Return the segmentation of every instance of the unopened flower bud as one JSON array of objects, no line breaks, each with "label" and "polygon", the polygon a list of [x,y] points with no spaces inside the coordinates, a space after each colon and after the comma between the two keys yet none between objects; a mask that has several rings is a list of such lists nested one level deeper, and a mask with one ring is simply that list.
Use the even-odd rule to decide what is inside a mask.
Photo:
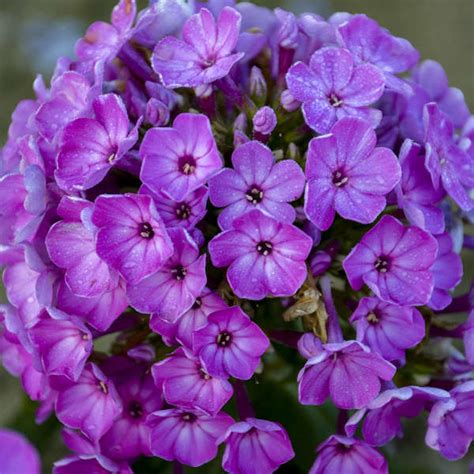
[{"label": "unopened flower bud", "polygon": [[300,106],[300,102],[295,99],[289,91],[290,90],[285,90],[281,93],[280,102],[284,110],[288,112],[293,112],[297,110]]},{"label": "unopened flower bud", "polygon": [[157,127],[166,125],[169,120],[169,109],[163,102],[159,100],[154,98],[150,98],[146,106],[145,114],[146,122],[152,125]]},{"label": "unopened flower bud", "polygon": [[255,66],[251,68],[250,77],[250,93],[252,98],[256,103],[260,104],[264,104],[266,100],[267,96],[267,84],[262,72],[260,68]]},{"label": "unopened flower bud", "polygon": [[263,142],[272,133],[275,128],[277,124],[277,119],[276,115],[274,111],[271,107],[265,106],[258,110],[255,114],[253,118],[254,134],[257,139],[261,139]]}]

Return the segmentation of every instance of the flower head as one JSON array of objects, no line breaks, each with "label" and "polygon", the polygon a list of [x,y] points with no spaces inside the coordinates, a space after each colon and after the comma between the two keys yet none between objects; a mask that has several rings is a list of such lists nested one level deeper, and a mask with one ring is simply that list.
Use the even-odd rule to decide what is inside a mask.
[{"label": "flower head", "polygon": [[40,459],[37,451],[26,438],[18,433],[5,429],[0,429],[0,471],[5,474],[14,474],[20,472],[27,474],[38,474],[41,472]]}]

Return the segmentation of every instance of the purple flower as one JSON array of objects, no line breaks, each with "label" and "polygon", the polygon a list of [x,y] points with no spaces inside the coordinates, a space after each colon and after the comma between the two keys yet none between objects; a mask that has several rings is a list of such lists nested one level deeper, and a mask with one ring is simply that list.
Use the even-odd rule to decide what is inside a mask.
[{"label": "purple flower", "polygon": [[375,66],[384,74],[387,87],[397,90],[410,91],[401,79],[397,78],[395,74],[407,71],[417,63],[419,58],[419,52],[405,39],[392,36],[387,30],[383,28],[374,20],[364,15],[353,15],[349,20],[338,26],[337,33],[338,40],[342,46],[349,50],[359,64],[371,64]]},{"label": "purple flower", "polygon": [[172,322],[176,321],[183,313],[190,309],[206,284],[206,276],[205,269],[206,255],[199,255],[199,249],[196,244],[185,230],[181,228],[169,229],[169,235],[174,247],[174,253],[164,264],[159,271],[144,279],[135,285],[129,285],[127,292],[131,305],[139,311],[155,313],[150,323],[153,329],[155,319],[162,319]]},{"label": "purple flower", "polygon": [[204,414],[200,412],[187,411],[179,409],[169,409],[156,412],[149,416],[148,423],[151,428],[151,450],[154,455],[169,461],[176,460],[183,464],[195,467],[199,466],[213,459],[217,454],[218,445],[222,436],[233,423],[233,419],[227,414],[222,412],[213,417]]},{"label": "purple flower", "polygon": [[299,389],[299,401],[305,405],[321,405],[330,396],[335,406],[345,409],[363,408],[380,393],[381,385],[380,380],[391,380],[396,370],[394,366],[382,358],[379,354],[370,351],[368,347],[358,341],[347,341],[345,342],[323,344],[319,350],[315,345],[313,354],[298,375]]},{"label": "purple flower", "polygon": [[241,298],[260,300],[268,296],[293,296],[306,279],[307,273],[305,261],[312,247],[312,242],[311,238],[294,226],[279,222],[257,210],[253,210],[236,219],[233,223],[233,228],[224,232],[213,238],[209,244],[209,250],[213,264],[218,267],[230,266],[227,272],[227,279],[234,292]]},{"label": "purple flower", "polygon": [[157,271],[173,253],[173,247],[162,221],[150,197],[145,195],[125,194],[121,195],[101,195],[96,199],[92,216],[92,221],[98,228],[96,249],[99,256],[109,265],[121,273],[128,282],[135,283]]},{"label": "purple flower", "polygon": [[397,158],[389,148],[376,148],[376,135],[368,123],[356,118],[345,118],[338,121],[332,128],[330,134],[313,139],[309,145],[306,169],[308,183],[305,199],[305,212],[309,219],[321,230],[327,230],[333,222],[336,210],[343,218],[366,224],[373,222],[386,206],[386,196],[400,180],[401,173]]},{"label": "purple flower", "polygon": [[0,429],[0,472],[3,474],[40,474],[41,470],[41,465],[38,453],[34,447],[25,437],[18,433],[5,429]]},{"label": "purple flower", "polygon": [[190,309],[183,314],[174,324],[161,319],[156,318],[153,322],[153,329],[160,334],[168,345],[172,345],[178,343],[189,349],[192,349],[192,337],[194,332],[206,325],[208,315],[214,312],[228,308],[226,304],[219,295],[205,287]]},{"label": "purple flower", "polygon": [[421,342],[425,334],[425,322],[418,310],[405,306],[399,306],[384,302],[375,297],[365,297],[360,300],[357,308],[351,318],[351,322],[357,329],[357,340],[369,346],[371,350],[378,353],[385,359],[391,361],[404,359],[405,350],[414,346]]},{"label": "purple flower", "polygon": [[277,117],[274,110],[271,107],[265,106],[256,111],[256,112],[252,119],[254,133],[263,139],[268,137],[273,131],[277,125]]},{"label": "purple flower", "polygon": [[64,376],[73,381],[77,381],[93,348],[91,332],[79,321],[58,320],[52,319],[46,313],[42,319],[31,328],[28,332],[29,337],[41,363],[42,368],[47,376],[56,375]]},{"label": "purple flower", "polygon": [[401,436],[403,432],[401,422],[401,418],[413,418],[419,415],[421,411],[439,400],[445,400],[449,398],[449,393],[440,389],[428,387],[407,386],[407,387],[390,389],[383,392],[377,397],[369,403],[367,407],[357,412],[351,417],[346,425],[346,431],[348,435],[353,435],[361,418],[365,415],[364,421],[362,427],[362,433],[366,442],[373,446],[383,446],[389,442],[397,436]]},{"label": "purple flower", "polygon": [[216,21],[210,11],[204,8],[187,20],[183,27],[183,40],[170,36],[166,37],[157,44],[153,52],[152,61],[153,68],[159,75],[164,85],[171,88],[184,87],[194,87],[205,84],[209,84],[228,75],[233,65],[243,57],[243,53],[232,54],[236,46],[240,28],[241,16],[234,8],[224,7]]},{"label": "purple flower", "polygon": [[425,131],[425,145],[426,151],[425,166],[430,174],[435,189],[439,188],[441,182],[446,191],[463,210],[468,211],[474,207],[474,200],[469,196],[468,189],[474,187],[474,163],[469,154],[458,146],[454,140],[454,127],[449,118],[441,111],[436,103],[430,103],[425,106],[423,116]]},{"label": "purple flower", "polygon": [[344,260],[343,265],[351,286],[354,290],[360,290],[365,283],[380,299],[389,303],[412,306],[423,305],[427,303],[431,297],[434,285],[433,280],[433,275],[430,270],[436,258],[438,247],[435,239],[428,233],[416,227],[405,227],[396,218],[386,215],[371,230],[367,232]]},{"label": "purple flower", "polygon": [[368,107],[380,98],[384,89],[384,78],[377,68],[369,64],[355,66],[351,53],[345,49],[333,47],[326,47],[320,49],[313,54],[308,65],[298,62],[291,67],[286,76],[287,85],[292,96],[303,104],[302,108],[306,123],[318,133],[327,133],[337,121],[344,117],[355,116],[365,120],[374,128],[379,124],[383,114],[378,110]]},{"label": "purple flower", "polygon": [[251,378],[260,362],[260,358],[269,346],[269,340],[257,324],[253,323],[250,319],[238,306],[215,312],[208,316],[207,325],[193,333],[193,349],[195,354],[199,356],[207,373],[216,377],[234,377],[240,379],[247,380]]},{"label": "purple flower", "polygon": [[431,268],[431,272],[434,280],[434,287],[432,295],[428,303],[429,307],[437,311],[445,309],[452,301],[450,290],[454,289],[461,281],[463,273],[463,267],[461,258],[453,249],[453,240],[449,233],[446,232],[435,236],[438,246],[438,253],[435,261]]},{"label": "purple flower", "polygon": [[400,162],[402,173],[400,182],[396,189],[398,206],[403,210],[407,219],[411,224],[436,234],[443,232],[445,227],[444,216],[442,209],[436,205],[444,196],[444,192],[442,188],[435,190],[432,184],[431,178],[424,164],[424,159],[421,146],[407,139],[403,144],[400,153]]},{"label": "purple flower", "polygon": [[96,119],[80,118],[70,123],[64,128],[61,138],[60,150],[57,159],[57,169],[55,174],[57,182],[66,191],[90,189],[101,181],[107,173],[124,154],[133,147],[139,137],[137,127],[129,133],[129,121],[126,109],[121,99],[115,93],[99,96],[93,103],[93,107]]},{"label": "purple flower", "polygon": [[85,472],[88,472],[96,474],[133,474],[133,472],[129,466],[125,464],[118,464],[101,455],[87,454],[89,455],[70,456],[54,463],[53,474],[81,474]]},{"label": "purple flower", "polygon": [[309,472],[311,474],[342,474],[343,472],[349,474],[388,474],[388,468],[387,463],[383,456],[377,450],[360,440],[339,435],[333,435],[318,447],[316,460]]},{"label": "purple flower", "polygon": [[71,428],[80,429],[91,441],[96,442],[109,430],[122,411],[122,404],[114,386],[94,364],[87,364],[76,384],[65,386],[58,394],[55,405],[55,409],[58,419],[65,425]]},{"label": "purple flower", "polygon": [[474,381],[470,381],[456,387],[450,392],[451,398],[448,400],[441,400],[434,405],[430,413],[428,420],[428,428],[425,441],[428,446],[438,451],[445,457],[450,460],[456,460],[462,458],[467,452],[470,444],[474,437],[474,426],[472,422],[472,413],[474,413]]},{"label": "purple flower", "polygon": [[182,201],[187,195],[201,186],[223,166],[211,129],[209,120],[205,115],[197,114],[183,113],[176,118],[173,124],[173,128],[154,128],[148,131],[140,147],[140,156],[144,159],[140,175],[142,182],[155,193],[163,192],[176,201]]},{"label": "purple flower", "polygon": [[142,186],[139,192],[142,194],[148,194],[153,197],[156,208],[167,227],[182,227],[189,230],[193,229],[197,223],[201,221],[207,212],[206,208],[208,196],[208,190],[204,185],[189,193],[182,201],[176,201],[172,199],[163,192],[156,194],[146,186]]},{"label": "purple flower", "polygon": [[198,360],[187,356],[183,349],[179,349],[169,357],[162,361],[153,365],[152,370],[153,377],[157,386],[162,388],[164,398],[169,404],[184,408],[200,410],[210,415],[216,415],[233,395],[232,385],[224,378],[216,378],[209,375]]},{"label": "purple flower", "polygon": [[245,421],[237,422],[230,427],[225,434],[223,440],[226,444],[222,465],[223,469],[227,472],[233,474],[268,474],[272,473],[295,456],[289,437],[282,426],[270,421],[248,417]]},{"label": "purple flower", "polygon": [[213,205],[219,207],[227,207],[219,214],[218,223],[223,230],[230,229],[234,220],[251,209],[258,209],[280,221],[292,224],[296,215],[294,208],[288,203],[297,199],[301,196],[304,186],[304,174],[296,162],[292,160],[284,160],[277,163],[270,149],[258,141],[251,141],[238,147],[232,154],[232,164],[234,169],[228,168],[223,169],[217,176],[210,180],[210,199]]}]

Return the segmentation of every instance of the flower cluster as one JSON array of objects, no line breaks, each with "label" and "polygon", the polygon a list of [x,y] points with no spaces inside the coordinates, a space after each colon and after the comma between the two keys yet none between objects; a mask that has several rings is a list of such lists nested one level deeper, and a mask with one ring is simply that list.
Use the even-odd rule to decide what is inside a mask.
[{"label": "flower cluster", "polygon": [[[236,474],[268,474],[290,461],[292,472],[384,474],[389,465],[379,448],[404,432],[401,420],[429,411],[426,444],[451,461],[464,457],[474,436],[474,314],[471,295],[452,296],[462,277],[461,247],[474,248],[468,226],[474,219],[474,123],[460,91],[449,86],[443,68],[434,61],[420,62],[417,50],[364,15],[336,14],[326,20],[312,12],[301,15],[223,0],[189,3],[179,0],[154,1],[137,15],[135,0],[120,0],[108,22],[94,22],[76,45],[76,59],[60,58],[48,88],[39,76],[34,83],[35,98],[18,104],[1,155],[0,204],[0,260],[7,299],[0,312],[0,353],[6,370],[20,378],[27,396],[38,402],[37,423],[55,413],[71,455],[55,464],[54,473],[79,472],[129,473],[139,457],[155,457],[196,468],[217,458],[225,472]],[[291,441],[300,426],[285,425],[283,413],[267,409],[284,391],[305,414],[329,400],[340,414],[329,438],[310,441],[318,446],[313,467],[297,459],[304,449]],[[280,388],[262,395],[266,385]]]}]

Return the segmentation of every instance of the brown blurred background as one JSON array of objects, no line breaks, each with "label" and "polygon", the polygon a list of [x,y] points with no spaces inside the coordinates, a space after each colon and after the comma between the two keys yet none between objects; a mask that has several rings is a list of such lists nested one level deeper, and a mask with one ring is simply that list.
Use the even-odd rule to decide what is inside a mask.
[{"label": "brown blurred background", "polygon": [[[89,23],[97,19],[108,20],[115,0],[0,0],[0,147],[5,138],[11,113],[15,105],[20,99],[32,96],[31,85],[36,73],[42,73],[48,80],[58,56],[72,54],[74,43]],[[422,57],[435,59],[443,65],[450,79],[450,85],[458,87],[464,91],[468,103],[474,111],[474,0],[267,0],[255,0],[258,4],[287,8],[296,12],[311,11],[327,16],[336,11],[347,11],[355,13],[365,13],[378,21],[397,35],[409,39],[421,52]],[[396,463],[391,470],[393,474],[459,474],[467,472],[467,463],[449,463],[423,445],[425,422],[415,421],[409,425],[404,439],[388,446],[388,451],[397,450]],[[48,430],[34,427],[30,407],[26,417],[24,397],[17,381],[10,377],[0,368],[0,426],[15,425],[35,441],[43,437],[42,443],[38,442],[47,465],[62,455],[57,433],[51,434]]]}]

